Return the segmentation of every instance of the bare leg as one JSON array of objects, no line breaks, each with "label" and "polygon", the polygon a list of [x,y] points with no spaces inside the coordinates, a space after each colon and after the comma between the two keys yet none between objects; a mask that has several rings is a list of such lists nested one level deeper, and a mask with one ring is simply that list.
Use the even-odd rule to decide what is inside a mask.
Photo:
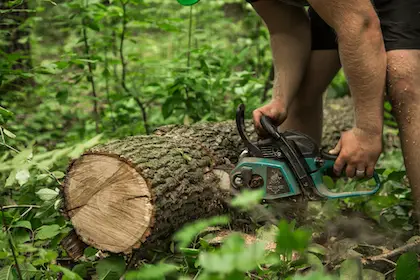
[{"label": "bare leg", "polygon": [[396,50],[394,51],[389,51],[387,55],[388,59],[388,92],[390,95],[395,116],[399,126],[401,143],[407,175],[411,186],[413,199],[415,204],[416,217],[420,222],[420,137],[420,50]]},{"label": "bare leg", "polygon": [[309,17],[303,8],[288,5],[275,0],[269,1],[257,1],[252,4],[254,8],[263,20],[267,27],[270,34],[270,41],[274,63],[275,73],[272,100],[269,104],[257,109],[253,113],[253,117],[256,130],[260,135],[265,133],[261,126],[260,121],[261,116],[265,115],[273,119],[277,125],[281,124],[286,117],[289,106],[297,92],[303,78],[309,59],[311,51],[311,34]]},{"label": "bare leg", "polygon": [[280,127],[281,130],[293,129],[306,134],[313,138],[320,145],[322,134],[323,107],[322,96],[327,87],[337,73],[340,68],[340,60],[337,50],[316,50],[311,52],[309,63],[306,70],[305,75],[297,94],[291,104],[289,108],[287,119]]}]

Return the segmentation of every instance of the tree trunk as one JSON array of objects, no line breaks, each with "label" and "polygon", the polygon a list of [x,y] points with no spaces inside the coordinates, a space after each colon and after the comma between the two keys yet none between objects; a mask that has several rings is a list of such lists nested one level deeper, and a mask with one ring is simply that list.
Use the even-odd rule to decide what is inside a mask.
[{"label": "tree trunk", "polygon": [[[130,253],[133,249],[141,247],[162,247],[178,229],[187,223],[200,219],[229,212],[230,185],[228,173],[236,162],[243,146],[238,135],[234,120],[217,123],[206,123],[189,126],[171,125],[162,127],[156,130],[154,135],[130,137],[94,147],[70,165],[66,177],[64,188],[65,212],[72,223],[77,236],[85,243],[100,250],[117,253]],[[352,126],[352,108],[347,98],[326,104],[325,109],[326,114],[323,142],[325,147],[333,147],[338,139],[341,131]],[[302,209],[299,205],[290,207],[282,214],[285,218],[298,216],[303,214],[295,209]],[[247,121],[248,131],[252,130],[252,123]],[[256,139],[256,134],[252,131],[251,139]],[[65,247],[70,246],[68,241]]]}]

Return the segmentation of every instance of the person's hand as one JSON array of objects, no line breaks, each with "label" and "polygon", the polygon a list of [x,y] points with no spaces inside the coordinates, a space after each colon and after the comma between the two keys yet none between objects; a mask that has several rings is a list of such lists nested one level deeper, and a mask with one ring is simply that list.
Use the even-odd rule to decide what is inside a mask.
[{"label": "person's hand", "polygon": [[255,129],[258,135],[262,137],[266,137],[267,135],[260,122],[261,117],[264,115],[272,119],[273,123],[276,127],[280,126],[285,120],[287,116],[287,111],[285,107],[281,101],[274,98],[270,103],[259,108],[253,111],[253,121]]},{"label": "person's hand", "polygon": [[338,157],[335,162],[334,169],[335,175],[340,175],[345,166],[345,172],[348,177],[352,178],[356,176],[358,178],[370,178],[373,176],[376,163],[382,151],[382,133],[371,133],[358,128],[354,128],[350,130],[343,132],[339,141],[335,148],[328,152],[331,154],[338,154]]}]

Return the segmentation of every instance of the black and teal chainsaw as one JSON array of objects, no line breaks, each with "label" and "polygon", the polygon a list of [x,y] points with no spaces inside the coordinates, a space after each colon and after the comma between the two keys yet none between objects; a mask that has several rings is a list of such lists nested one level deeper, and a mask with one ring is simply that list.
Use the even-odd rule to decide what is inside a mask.
[{"label": "black and teal chainsaw", "polygon": [[355,197],[375,194],[382,186],[376,170],[373,177],[375,182],[373,189],[360,191],[340,192],[334,192],[324,185],[324,176],[334,176],[332,171],[337,156],[328,153],[319,148],[315,141],[305,134],[293,131],[279,132],[271,119],[266,116],[261,117],[261,124],[269,137],[252,143],[246,135],[244,117],[245,106],[241,103],[238,107],[236,115],[236,123],[239,134],[245,146],[245,150],[241,154],[235,168],[231,171],[230,178],[232,186],[238,190],[247,189],[264,189],[264,200],[280,199],[303,194],[309,200]]}]

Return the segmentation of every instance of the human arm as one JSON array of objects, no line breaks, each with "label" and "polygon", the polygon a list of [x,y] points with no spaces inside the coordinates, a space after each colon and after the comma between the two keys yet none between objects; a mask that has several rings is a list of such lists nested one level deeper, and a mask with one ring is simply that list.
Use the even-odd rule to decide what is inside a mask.
[{"label": "human arm", "polygon": [[338,172],[347,164],[346,172],[349,177],[353,177],[356,169],[366,170],[367,175],[372,176],[374,167],[382,149],[383,105],[386,77],[386,54],[378,16],[369,0],[355,0],[351,1],[341,0],[307,0],[314,9],[335,31],[337,35],[341,62],[346,75],[355,106],[355,126],[351,131],[343,133],[341,139],[333,153],[340,152],[334,168]]},{"label": "human arm", "polygon": [[284,4],[277,0],[259,0],[252,3],[255,10],[265,23],[270,35],[270,41],[275,72],[274,84],[273,88],[272,99],[270,103],[254,111],[253,116],[256,130],[261,134],[262,130],[260,123],[260,119],[263,113],[270,117],[279,125],[283,122],[287,115],[287,111],[290,104],[297,92],[301,83],[309,57],[311,48],[309,19],[303,8],[296,7]]}]

